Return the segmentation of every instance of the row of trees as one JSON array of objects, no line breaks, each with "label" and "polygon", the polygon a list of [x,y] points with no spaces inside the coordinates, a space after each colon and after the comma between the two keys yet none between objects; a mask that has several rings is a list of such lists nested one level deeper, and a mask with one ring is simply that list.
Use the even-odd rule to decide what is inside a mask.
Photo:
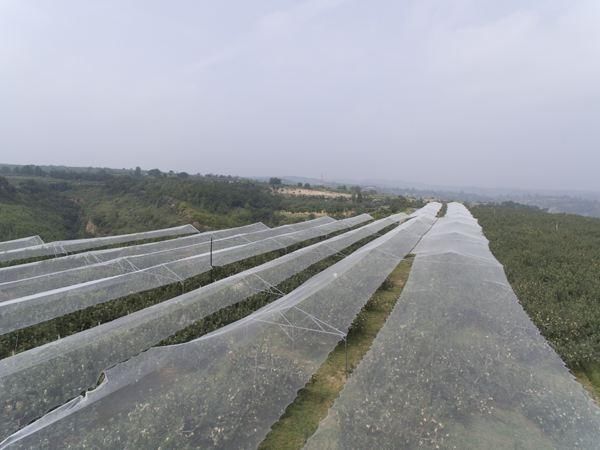
[{"label": "row of trees", "polygon": [[77,170],[70,170],[58,168],[43,169],[42,167],[35,165],[11,166],[4,165],[0,167],[0,174],[9,175],[31,177],[48,177],[57,179],[70,180],[105,181],[110,179],[115,175],[112,171],[102,168],[93,168]]}]

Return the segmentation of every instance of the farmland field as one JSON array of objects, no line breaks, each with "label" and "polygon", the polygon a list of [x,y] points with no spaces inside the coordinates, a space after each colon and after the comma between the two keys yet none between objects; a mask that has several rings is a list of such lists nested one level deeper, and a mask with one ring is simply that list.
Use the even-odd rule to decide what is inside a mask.
[{"label": "farmland field", "polygon": [[[595,314],[598,221],[570,216],[557,216],[515,205],[487,205],[472,208],[490,241],[491,254],[479,223],[463,205],[431,203],[409,215],[398,211],[389,204],[373,204],[375,219],[365,213],[336,220],[327,216],[272,228],[259,223],[201,234],[194,228],[160,230],[144,234],[40,244],[38,237],[6,242],[3,257],[76,248],[72,255],[54,254],[0,269],[0,377],[5,415],[0,428],[4,444],[27,448],[67,439],[76,447],[148,446],[298,448],[362,448],[402,441],[412,448],[429,435],[432,445],[473,446],[473,442],[496,442],[503,446],[527,443],[533,447],[576,444],[587,449],[597,438],[600,411],[580,384],[596,396],[598,324]],[[555,403],[577,413],[577,420],[564,422],[564,410],[548,408]],[[559,424],[564,433],[545,428],[546,421]],[[115,241],[124,246],[103,248],[102,243]],[[565,368],[563,360],[582,383],[578,384]],[[483,423],[474,419],[483,413],[490,415]],[[149,236],[167,236],[156,239],[135,241]],[[70,430],[86,430],[73,436]]]}]

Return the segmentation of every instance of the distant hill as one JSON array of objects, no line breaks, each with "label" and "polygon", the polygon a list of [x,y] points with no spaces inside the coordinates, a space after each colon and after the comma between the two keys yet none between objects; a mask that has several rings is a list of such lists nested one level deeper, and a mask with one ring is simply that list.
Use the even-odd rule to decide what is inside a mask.
[{"label": "distant hill", "polygon": [[593,217],[600,217],[600,192],[584,191],[536,190],[512,189],[495,189],[472,186],[453,186],[431,185],[400,180],[364,179],[356,180],[348,179],[322,180],[311,178],[288,176],[283,176],[282,179],[291,184],[299,182],[336,188],[343,185],[348,186],[358,185],[364,188],[372,188],[385,193],[420,198],[435,198],[445,201],[459,201],[473,203],[500,203],[509,201],[538,207],[553,213],[567,213]]}]

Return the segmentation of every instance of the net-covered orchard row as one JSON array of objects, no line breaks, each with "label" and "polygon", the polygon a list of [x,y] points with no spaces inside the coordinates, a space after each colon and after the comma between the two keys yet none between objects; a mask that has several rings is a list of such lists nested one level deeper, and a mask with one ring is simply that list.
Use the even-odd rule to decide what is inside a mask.
[{"label": "net-covered orchard row", "polygon": [[[56,241],[45,243],[37,236],[32,237],[25,241],[27,245],[4,249],[0,245],[0,263],[23,260],[33,258],[59,256],[91,249],[146,240],[167,238],[198,233],[196,228],[189,224],[182,226],[122,235],[72,240]],[[36,242],[38,238],[40,242]]]},{"label": "net-covered orchard row", "polygon": [[[116,276],[151,268],[176,261],[208,254],[212,250],[214,256],[218,257],[222,250],[302,230],[306,230],[323,224],[322,220],[317,223],[310,221],[291,229],[287,226],[236,235],[229,237],[211,241],[207,235],[204,242],[196,243],[190,243],[188,238],[175,239],[168,244],[177,246],[169,249],[155,250],[153,244],[149,244],[86,254],[84,259],[79,259],[80,265],[64,270],[52,270],[47,273],[12,281],[0,282],[0,301],[9,300],[104,278]],[[350,224],[352,225],[373,219],[367,214],[339,221],[326,221],[324,226],[334,229]],[[39,262],[25,265],[51,266],[54,262],[64,264],[64,259],[79,258],[80,254],[75,256]],[[98,262],[89,261],[91,256],[102,260]],[[122,256],[122,253],[131,253],[136,252],[130,256]],[[3,269],[9,272],[12,268]],[[192,237],[197,240],[198,235]]]},{"label": "net-covered orchard row", "polygon": [[51,274],[108,262],[123,258],[145,255],[165,253],[180,249],[183,255],[186,251],[198,253],[203,249],[208,251],[212,240],[214,250],[256,241],[266,238],[336,221],[332,218],[325,216],[316,219],[274,228],[270,228],[260,222],[240,227],[212,231],[155,242],[100,250],[92,250],[67,256],[0,268],[0,283],[6,283]]},{"label": "net-covered orchard row", "polygon": [[[155,347],[141,353],[135,348],[129,352],[137,355],[106,370],[103,382],[84,397],[78,397],[19,431],[6,442],[19,447],[37,446],[60,447],[182,447],[254,447],[259,443],[297,393],[344,335],[356,315],[389,274],[432,225],[440,205],[433,204],[420,211],[410,220],[359,249],[276,301],[243,319],[193,341],[173,346]],[[87,349],[72,353],[79,362],[117,353],[138,337],[148,339],[142,346],[161,338],[152,334],[163,322],[172,324],[163,334],[172,333],[181,317],[199,317],[229,301],[236,301],[258,290],[269,289],[280,280],[316,261],[337,252],[388,222],[402,219],[392,218],[376,222],[290,254],[244,273],[226,279],[143,311],[128,323],[130,316],[119,320],[123,325],[100,334],[114,333],[114,340],[105,340],[102,352],[93,347],[100,337],[89,339]],[[42,386],[34,389],[39,397],[50,390],[40,379],[45,371],[30,371],[31,360],[13,366],[19,366],[33,375],[15,393],[29,385],[42,382]],[[26,377],[6,374],[3,390]],[[20,403],[36,404],[35,393],[31,391]],[[73,376],[73,368],[65,364],[64,381]],[[67,339],[75,343],[75,335]],[[46,355],[40,355],[42,365]]]},{"label": "net-covered orchard row", "polygon": [[525,313],[508,282],[502,268],[490,251],[480,226],[463,205],[450,203],[446,216],[438,221],[415,250],[416,255],[408,282],[393,311],[364,359],[354,372],[330,412],[306,447],[312,449],[417,448],[475,448],[598,449],[600,445],[600,410],[574,378]]},{"label": "net-covered orchard row", "polygon": [[[0,385],[5,393],[4,401],[9,405],[16,405],[13,426],[17,427],[72,398],[85,389],[93,387],[102,370],[139,353],[212,313],[243,300],[259,292],[266,290],[317,262],[344,250],[353,244],[380,231],[390,225],[404,220],[406,215],[401,214],[377,221],[310,246],[301,249],[254,268],[112,321],[0,361]],[[33,385],[37,387],[34,393],[28,387]],[[41,390],[45,395],[37,394]]]},{"label": "net-covered orchard row", "polygon": [[6,241],[0,242],[0,254],[7,251],[21,249],[38,245],[45,244],[41,237],[36,235],[23,238]]},{"label": "net-covered orchard row", "polygon": [[[183,283],[188,279],[210,271],[214,266],[223,266],[333,233],[356,226],[373,218],[365,214],[337,221],[333,220],[306,223],[295,227],[299,231],[291,231],[286,225],[283,235],[278,228],[271,230],[273,235],[261,232],[261,239],[256,238],[253,233],[237,235],[240,239],[244,239],[247,243],[232,242],[227,238],[219,245],[223,248],[211,251],[203,244],[175,249],[118,259],[111,263],[102,263],[14,282],[0,284],[0,334],[11,332],[105,302],[174,283]],[[28,290],[32,294],[14,297],[18,290]],[[136,263],[148,267],[142,268],[125,262],[135,258]],[[107,264],[117,273],[105,273]],[[56,288],[57,283],[65,286]],[[83,275],[87,281],[80,280]],[[143,258],[143,263],[136,258]]]},{"label": "net-covered orchard row", "polygon": [[[133,293],[142,292],[153,292],[152,288],[171,283],[186,281],[185,277],[208,271],[215,267],[244,259],[249,255],[263,254],[271,250],[287,248],[291,244],[301,245],[313,238],[320,238],[346,230],[372,220],[369,215],[365,214],[339,221],[326,217],[271,229],[261,224],[257,224],[147,244],[87,253],[1,269],[6,272],[17,273],[21,267],[44,267],[47,275],[19,280],[25,285],[30,282],[40,292],[24,297],[10,298],[11,287],[15,282],[0,283],[0,323],[0,335],[16,330],[14,334],[19,339],[18,330],[45,321],[94,304],[99,304],[114,299],[118,301]],[[87,263],[93,257],[106,259],[112,256],[124,261],[123,254],[145,257],[150,270],[139,270],[57,289],[43,290],[52,287],[47,283],[37,283],[37,279],[46,279],[88,269],[92,271],[99,265]],[[25,423],[43,413],[36,408],[42,403],[37,402],[32,408],[11,396],[15,389],[13,384],[11,392],[1,389],[5,418],[0,423],[0,428],[10,427],[11,422]],[[4,376],[17,367],[23,368],[23,363],[33,371],[38,360],[32,358],[32,354],[46,358],[46,362],[54,361],[52,355],[65,359],[68,353],[54,352],[44,345],[16,358],[9,358],[2,361],[1,378],[5,380]],[[59,396],[58,404],[51,403],[52,407],[60,404],[87,388],[93,386],[102,369],[123,359],[113,358],[104,366],[96,365],[90,368],[80,361],[76,363],[81,371],[87,368],[95,372],[93,382],[82,382],[79,378],[67,379],[66,383],[83,387],[71,392],[67,387],[59,389],[61,393],[68,392],[70,397]],[[147,337],[132,340],[130,348],[119,355],[128,355],[132,348],[143,350],[156,342]],[[46,381],[60,382],[59,371],[51,364],[44,366],[48,371]],[[82,263],[84,268],[64,270],[64,261]],[[69,342],[59,337],[58,344],[51,349],[63,349]],[[20,382],[20,395],[31,391],[32,387]],[[403,220],[405,214],[386,220],[388,224]],[[155,336],[169,337],[166,325]],[[165,265],[153,266],[153,262],[173,261],[172,267]],[[49,388],[47,397],[57,398],[55,391]],[[153,271],[160,267],[166,272],[167,277]],[[187,321],[193,321],[195,316],[189,316]],[[58,268],[57,272],[51,274],[53,268]],[[80,344],[88,341],[76,339]],[[184,326],[184,322],[179,321],[177,325]],[[171,324],[171,329],[180,329]],[[179,271],[182,266],[187,272]]]}]

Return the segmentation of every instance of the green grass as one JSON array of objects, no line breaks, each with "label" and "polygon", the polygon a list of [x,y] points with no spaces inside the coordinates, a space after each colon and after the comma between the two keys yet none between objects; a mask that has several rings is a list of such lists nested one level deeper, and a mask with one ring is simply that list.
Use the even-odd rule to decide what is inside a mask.
[{"label": "green grass", "polygon": [[[298,394],[294,402],[290,404],[281,418],[273,427],[259,448],[263,450],[299,449],[303,447],[308,438],[315,432],[321,420],[325,418],[330,408],[342,389],[347,379],[346,366],[346,346],[340,342],[317,372],[312,377],[310,381]],[[350,373],[357,366],[371,346],[373,341],[390,314],[407,280],[413,260],[412,255],[401,262],[371,298],[353,322],[347,337],[347,358]]]}]

